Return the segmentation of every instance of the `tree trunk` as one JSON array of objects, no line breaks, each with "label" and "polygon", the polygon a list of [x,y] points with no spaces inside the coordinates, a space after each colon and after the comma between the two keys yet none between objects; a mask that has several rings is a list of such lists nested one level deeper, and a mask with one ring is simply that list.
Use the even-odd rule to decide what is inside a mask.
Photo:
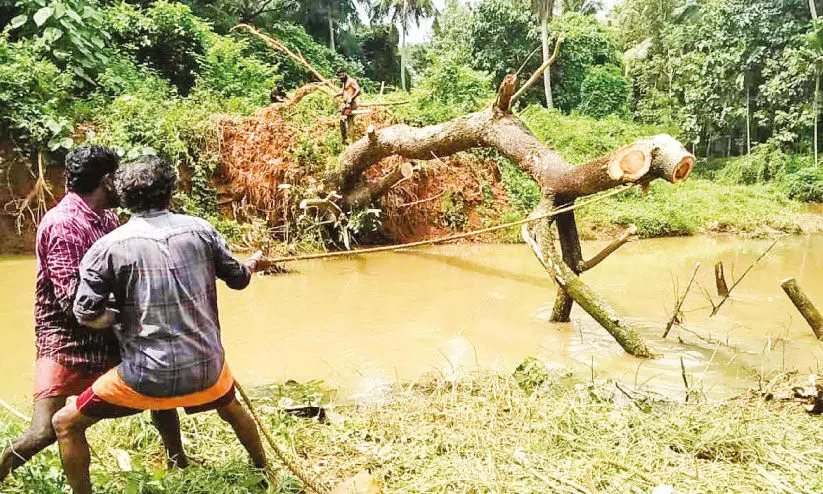
[{"label": "tree trunk", "polygon": [[336,52],[335,43],[335,38],[334,34],[333,21],[332,16],[330,11],[328,17],[328,22],[330,41],[330,48],[332,52]]},{"label": "tree trunk", "polygon": [[[556,222],[559,241],[564,262],[568,265],[574,274],[577,275],[581,272],[582,254],[574,212],[574,211],[562,214],[556,217]],[[569,322],[571,310],[573,305],[573,299],[563,287],[558,287],[550,322]]]},{"label": "tree trunk", "polygon": [[751,144],[750,121],[750,97],[749,84],[747,81],[745,90],[746,92],[746,130],[747,150],[747,154],[751,154]]},{"label": "tree trunk", "polygon": [[[542,53],[543,62],[545,63],[551,55],[548,37],[548,17],[544,17],[541,21],[541,31]],[[554,108],[551,84],[551,68],[547,67],[543,73],[544,90],[547,108]]]},{"label": "tree trunk", "polygon": [[818,340],[823,340],[823,317],[793,277],[781,282],[781,287],[810,326]]},{"label": "tree trunk", "polygon": [[[818,122],[820,110],[819,109],[820,80],[820,71],[816,71],[814,102],[814,131],[813,135],[814,143],[814,155],[815,165],[818,165],[818,128],[819,122]],[[812,5],[814,0],[809,0]]]},{"label": "tree trunk", "polygon": [[[395,170],[377,184],[364,188],[363,175],[365,171],[385,158],[396,155],[412,160],[426,160],[480,147],[495,149],[533,177],[544,195],[543,208],[571,203],[577,198],[613,188],[624,183],[646,183],[658,177],[675,183],[685,180],[691,172],[695,158],[678,141],[665,134],[638,140],[613,152],[578,166],[571,166],[555,151],[545,147],[509,109],[516,78],[507,76],[500,88],[496,102],[485,109],[438,125],[416,128],[400,124],[378,130],[370,129],[365,136],[347,147],[340,157],[338,169],[328,173],[324,179],[327,189],[343,196],[340,207],[345,208],[378,200],[380,195],[389,189],[388,185],[403,175],[401,170]],[[562,291],[557,312],[566,318],[570,300],[576,302],[610,332],[630,353],[640,356],[651,355],[634,329],[619,318],[611,307],[580,280],[576,273],[580,269],[581,259],[578,235],[573,213],[558,215],[558,228],[563,257],[559,266],[548,250],[543,250],[538,259],[545,259]],[[540,240],[542,246],[553,245],[554,234],[542,233]]]},{"label": "tree trunk", "polygon": [[817,18],[817,13],[816,9],[815,0],[808,0],[811,17],[814,20],[818,19]]},{"label": "tree trunk", "polygon": [[407,90],[406,83],[406,68],[405,49],[406,27],[406,23],[402,21],[400,33],[400,46],[400,57],[401,79],[401,87],[404,91]]}]

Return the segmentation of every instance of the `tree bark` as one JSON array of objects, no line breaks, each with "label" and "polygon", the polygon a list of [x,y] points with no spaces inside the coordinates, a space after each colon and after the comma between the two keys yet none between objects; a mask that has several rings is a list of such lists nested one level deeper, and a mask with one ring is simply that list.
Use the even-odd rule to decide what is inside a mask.
[{"label": "tree bark", "polygon": [[817,18],[817,14],[815,0],[808,0],[811,18],[814,20],[818,19]]},{"label": "tree bark", "polygon": [[330,48],[332,52],[336,52],[334,34],[333,21],[331,13],[331,9],[329,12],[328,18],[328,22],[330,41]]},{"label": "tree bark", "polygon": [[400,33],[401,38],[400,41],[400,51],[401,85],[402,90],[407,91],[406,80],[406,62],[405,47],[406,39],[407,21],[403,20],[402,22]]},{"label": "tree bark", "polygon": [[[815,165],[818,165],[818,126],[819,126],[818,122],[820,110],[819,109],[820,80],[821,76],[819,70],[816,71],[814,103],[814,131],[813,135],[814,141],[814,155]],[[809,0],[812,5],[814,0]]]},{"label": "tree bark", "polygon": [[[563,261],[567,264],[575,275],[579,275],[581,271],[580,266],[582,262],[582,254],[574,212],[574,210],[557,216],[556,223]],[[573,301],[572,296],[560,285],[556,295],[552,314],[550,320],[552,322],[569,322]]]},{"label": "tree bark", "polygon": [[[546,15],[541,21],[541,31],[542,53],[543,62],[545,63],[550,57],[550,50],[548,36],[548,18]],[[543,72],[544,90],[547,108],[554,108],[551,84],[551,67],[547,67]]]},{"label": "tree bark", "polygon": [[750,119],[750,95],[749,84],[747,81],[745,90],[746,92],[746,132],[747,150],[747,154],[751,154],[751,142]]},{"label": "tree bark", "polygon": [[786,294],[810,326],[818,340],[823,341],[823,317],[818,310],[798,284],[794,278],[790,278],[781,282],[781,286]]}]

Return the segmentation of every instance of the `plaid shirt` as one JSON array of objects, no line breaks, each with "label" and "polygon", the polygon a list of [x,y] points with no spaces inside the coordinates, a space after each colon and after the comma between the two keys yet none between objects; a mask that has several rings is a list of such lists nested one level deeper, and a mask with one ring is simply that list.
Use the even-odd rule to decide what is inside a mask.
[{"label": "plaid shirt", "polygon": [[118,323],[113,329],[120,343],[122,361],[118,370],[123,380],[137,392],[150,397],[174,397],[201,391],[212,386],[220,376],[224,359],[217,308],[216,278],[223,279],[230,288],[243,289],[250,283],[251,272],[233,257],[225,240],[208,222],[196,217],[174,214],[164,210],[135,214],[128,223],[104,237],[89,250],[81,263],[80,282],[73,312],[81,322],[94,320],[103,314],[109,294],[114,294],[116,308],[120,311]]},{"label": "plaid shirt", "polygon": [[58,204],[44,215],[38,228],[36,244],[37,271],[35,311],[37,358],[47,357],[71,369],[92,373],[104,371],[119,363],[119,350],[116,339],[111,331],[93,331],[79,325],[72,312],[72,307],[78,284],[78,272],[81,259],[94,242],[115,229],[119,224],[116,214],[108,210],[102,217],[95,213],[80,196],[73,192],[69,192]]}]

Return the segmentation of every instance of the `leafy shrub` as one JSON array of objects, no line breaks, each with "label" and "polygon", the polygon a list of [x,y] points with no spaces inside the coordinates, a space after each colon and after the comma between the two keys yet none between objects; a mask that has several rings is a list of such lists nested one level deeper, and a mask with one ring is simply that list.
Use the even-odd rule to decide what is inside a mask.
[{"label": "leafy shrub", "polygon": [[248,54],[247,49],[248,44],[245,40],[222,36],[211,33],[207,37],[207,46],[205,55],[201,58],[200,71],[198,78],[198,85],[227,97],[245,97],[260,105],[268,104],[269,92],[274,83],[277,67],[267,64]]},{"label": "leafy shrub", "polygon": [[818,167],[807,167],[788,174],[782,179],[782,184],[789,197],[800,201],[811,202],[823,202],[823,171]]},{"label": "leafy shrub", "polygon": [[36,148],[50,143],[52,147],[64,144],[69,148],[72,143],[68,136],[72,129],[73,122],[67,114],[73,82],[71,75],[61,70],[53,63],[44,57],[42,46],[38,43],[26,40],[12,43],[6,37],[0,37],[0,121],[14,131],[18,132]]},{"label": "leafy shrub", "polygon": [[427,125],[440,123],[477,110],[493,99],[490,78],[487,74],[466,67],[453,59],[444,59],[436,62],[429,67],[411,94],[412,104],[394,108],[393,113],[411,125]]},{"label": "leafy shrub", "polygon": [[47,1],[43,0],[20,0],[17,5],[21,13],[10,21],[9,26],[21,36],[36,40],[52,61],[69,70],[88,84],[93,86],[95,77],[109,61],[111,53],[109,46],[110,36],[104,28],[104,18],[96,3],[80,0]]},{"label": "leafy shrub", "polygon": [[618,54],[617,43],[612,33],[606,30],[597,20],[595,16],[585,15],[575,12],[568,12],[551,21],[549,25],[550,32],[556,35],[562,34],[564,38],[556,69],[562,76],[553,80],[554,91],[553,95],[556,106],[567,111],[579,108],[584,95],[582,87],[589,71],[593,66],[604,65],[621,66]]},{"label": "leafy shrub", "polygon": [[587,71],[580,90],[582,97],[580,107],[582,113],[598,118],[613,114],[619,116],[627,116],[629,111],[628,104],[631,88],[631,82],[622,72],[619,67],[613,65],[591,66]]},{"label": "leafy shrub", "polygon": [[716,178],[723,183],[748,185],[768,182],[777,178],[784,171],[789,157],[779,149],[772,146],[763,145],[755,147],[751,154],[730,159],[725,167],[716,174]]},{"label": "leafy shrub", "polygon": [[200,58],[205,52],[206,37],[210,30],[209,26],[192,13],[189,7],[181,3],[158,0],[144,9],[124,2],[118,2],[106,11],[106,27],[112,32],[115,43],[138,62],[152,68],[163,77],[167,79],[184,95],[188,93],[194,85]]},{"label": "leafy shrub", "polygon": [[463,197],[459,192],[447,191],[444,195],[442,201],[443,220],[445,225],[455,229],[462,229],[468,221],[468,218],[465,209],[465,201]]}]

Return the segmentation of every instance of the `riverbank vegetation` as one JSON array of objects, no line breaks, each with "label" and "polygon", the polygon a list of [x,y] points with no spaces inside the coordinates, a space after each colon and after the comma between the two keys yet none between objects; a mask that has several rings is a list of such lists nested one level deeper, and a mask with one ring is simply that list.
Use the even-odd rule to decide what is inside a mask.
[{"label": "riverbank vegetation", "polygon": [[[426,375],[415,382],[375,389],[368,400],[329,408],[316,382],[304,387],[294,383],[257,389],[255,402],[278,441],[311,478],[330,488],[363,470],[369,470],[387,492],[648,492],[660,485],[672,485],[676,492],[816,492],[823,489],[823,458],[818,441],[819,419],[806,413],[802,405],[768,398],[792,395],[791,387],[808,379],[789,373],[763,381],[763,388],[724,402],[710,402],[701,397],[698,376],[689,376],[692,385],[687,403],[684,396],[664,398],[641,388],[599,379],[586,382],[558,370],[549,370],[538,360],[528,359],[514,372],[465,372],[457,379]],[[92,428],[91,444],[98,455],[92,459],[94,481],[104,493],[140,492],[235,493],[260,492],[260,477],[248,464],[244,451],[214,414],[201,414],[181,420],[186,448],[199,464],[183,471],[163,471],[161,444],[147,416],[104,422]],[[59,457],[51,449],[41,454],[4,486],[4,493],[62,493]],[[301,418],[285,413],[281,407],[307,404],[326,406],[325,419]],[[21,429],[0,411],[0,438],[9,438]],[[300,483],[284,471],[280,492],[300,492]]]},{"label": "riverbank vegetation", "polygon": [[[53,199],[44,192],[35,178],[58,164],[66,150],[83,142],[110,145],[127,157],[157,152],[178,164],[185,187],[176,200],[178,208],[210,219],[239,246],[276,245],[282,250],[340,247],[350,243],[397,242],[481,227],[523,217],[536,203],[535,185],[506,160],[484,152],[462,153],[443,162],[433,157],[412,180],[369,208],[320,226],[296,206],[320,193],[313,185],[324,172],[335,169],[343,145],[337,131],[337,102],[323,94],[312,94],[287,111],[264,111],[270,89],[279,81],[290,91],[313,79],[306,68],[252,36],[230,29],[239,22],[250,22],[299,53],[328,78],[341,66],[362,82],[368,102],[410,102],[376,109],[372,114],[357,118],[357,137],[369,123],[381,127],[396,123],[429,126],[489,105],[504,74],[518,70],[527,75],[540,64],[538,23],[527,5],[507,0],[485,0],[469,8],[451,1],[439,12],[431,41],[406,48],[408,91],[400,89],[399,31],[378,9],[367,24],[349,2],[327,10],[275,2],[101,2],[90,0],[0,2],[0,168],[7,186],[1,195],[6,226],[30,224]],[[601,21],[588,3],[563,2],[548,13],[547,43],[564,36],[559,59],[551,69],[552,109],[546,109],[547,88],[535,85],[515,110],[538,137],[578,164],[640,136],[666,132],[675,135],[699,157],[693,178],[681,186],[654,185],[646,197],[633,190],[582,213],[585,235],[601,236],[634,222],[642,236],[685,235],[703,232],[735,232],[758,235],[820,231],[819,221],[801,203],[823,200],[823,174],[815,156],[821,31],[804,2],[718,0],[696,4],[626,0]],[[252,183],[240,183],[249,170],[259,171]],[[59,194],[59,176],[47,183]]]}]

